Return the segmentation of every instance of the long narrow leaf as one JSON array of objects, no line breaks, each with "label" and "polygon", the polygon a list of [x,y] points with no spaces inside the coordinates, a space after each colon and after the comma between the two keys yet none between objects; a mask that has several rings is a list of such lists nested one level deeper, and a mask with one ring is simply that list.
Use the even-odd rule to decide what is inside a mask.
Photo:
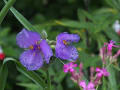
[{"label": "long narrow leaf", "polygon": [[6,83],[8,74],[8,70],[6,65],[3,66],[3,64],[0,69],[0,90],[4,90],[5,88]]},{"label": "long narrow leaf", "polygon": [[[29,23],[29,21],[21,14],[13,7],[10,8],[11,11],[14,15],[25,28],[29,30],[37,30],[31,25],[33,24]],[[4,0],[5,3],[8,3],[6,2],[8,1]]]},{"label": "long narrow leaf", "polygon": [[16,0],[9,0],[3,8],[0,13],[0,24],[1,24],[3,20],[11,6],[15,3]]},{"label": "long narrow leaf", "polygon": [[115,72],[112,66],[110,65],[107,69],[109,70],[107,71],[111,74],[110,75],[108,78],[110,83],[110,85],[109,85],[111,90],[118,90],[117,87],[116,79],[115,76]]},{"label": "long narrow leaf", "polygon": [[38,85],[39,87],[44,88],[46,87],[44,86],[46,86],[44,81],[41,77],[40,78],[38,74],[33,71],[29,71],[24,68],[18,61],[12,58],[6,58],[3,63],[3,65],[6,65],[7,62],[11,61],[15,63],[18,70],[20,72],[30,79]]}]

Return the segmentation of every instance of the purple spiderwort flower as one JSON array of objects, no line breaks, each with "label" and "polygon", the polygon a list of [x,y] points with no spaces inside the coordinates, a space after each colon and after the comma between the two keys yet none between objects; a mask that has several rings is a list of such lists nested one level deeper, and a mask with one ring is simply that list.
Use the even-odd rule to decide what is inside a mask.
[{"label": "purple spiderwort flower", "polygon": [[42,67],[44,59],[46,62],[47,63],[49,63],[50,58],[53,54],[51,49],[47,42],[46,41],[46,40],[41,39],[40,35],[36,32],[25,30],[27,29],[23,29],[21,32],[20,31],[16,37],[17,45],[18,43],[19,47],[23,48],[27,48],[29,49],[25,51],[21,54],[20,59],[20,61],[24,67],[25,67],[29,70],[37,70],[41,67]]},{"label": "purple spiderwort flower", "polygon": [[87,86],[86,83],[83,79],[83,81],[80,81],[79,86],[80,86],[84,89],[82,90],[96,90],[95,87],[95,85],[91,82],[87,83],[89,84]]},{"label": "purple spiderwort flower", "polygon": [[73,62],[69,62],[71,63],[65,64],[64,65],[63,69],[65,73],[72,72],[74,72],[74,67],[77,67],[77,64],[74,64]]},{"label": "purple spiderwort flower", "polygon": [[107,73],[107,70],[105,68],[99,69],[101,68],[96,68],[97,75],[96,73],[97,77],[101,78],[103,76],[109,76],[110,75],[108,71]]},{"label": "purple spiderwort flower", "polygon": [[62,33],[57,36],[56,49],[56,57],[66,60],[76,60],[78,58],[78,54],[77,50],[74,46],[70,45],[72,42],[78,42],[80,39],[79,35],[75,34]]}]

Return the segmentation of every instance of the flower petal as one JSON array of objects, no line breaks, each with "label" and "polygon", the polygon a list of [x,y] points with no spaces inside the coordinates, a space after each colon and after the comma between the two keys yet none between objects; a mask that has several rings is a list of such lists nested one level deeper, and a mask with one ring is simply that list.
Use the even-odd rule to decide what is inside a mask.
[{"label": "flower petal", "polygon": [[73,46],[56,46],[56,57],[67,60],[71,60],[69,61],[73,60],[76,60],[78,58],[78,54],[77,49]]},{"label": "flower petal", "polygon": [[80,81],[79,86],[80,86],[84,89],[86,89],[87,85],[86,87],[86,83],[83,79],[83,81]]},{"label": "flower petal", "polygon": [[101,70],[101,69],[97,67],[96,70],[96,72],[100,72]]},{"label": "flower petal", "polygon": [[25,30],[27,29],[23,29],[22,31],[17,34],[16,39],[18,45],[22,48],[27,48],[32,45],[33,45],[38,41],[41,39],[40,35],[36,32]]},{"label": "flower petal", "polygon": [[20,57],[20,61],[24,67],[25,67],[29,70],[38,70],[41,66],[42,68],[43,63],[43,59],[39,51],[27,50],[28,51],[24,51],[21,55]]},{"label": "flower petal", "polygon": [[53,54],[52,50],[46,41],[47,40],[42,40],[40,43],[40,48],[44,56],[44,58],[47,64],[48,62],[49,64],[50,57],[54,55]]},{"label": "flower petal", "polygon": [[87,88],[91,90],[92,89],[94,89],[95,85],[91,82],[89,82]]},{"label": "flower petal", "polygon": [[57,43],[62,43],[64,39],[65,40],[69,42],[78,42],[80,39],[79,35],[75,34],[62,33],[58,35],[57,38]]}]

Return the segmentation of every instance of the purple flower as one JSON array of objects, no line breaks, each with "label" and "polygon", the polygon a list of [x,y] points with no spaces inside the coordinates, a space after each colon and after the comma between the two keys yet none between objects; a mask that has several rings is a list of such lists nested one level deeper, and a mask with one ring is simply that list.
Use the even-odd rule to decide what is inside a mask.
[{"label": "purple flower", "polygon": [[66,60],[76,60],[78,58],[78,54],[77,49],[73,46],[70,44],[73,42],[77,42],[81,39],[80,38],[77,34],[75,34],[62,33],[57,36],[56,49],[56,57]]},{"label": "purple flower", "polygon": [[24,51],[21,55],[20,57],[20,61],[24,67],[25,66],[28,70],[37,70],[41,67],[42,67],[44,59],[46,62],[47,63],[49,63],[50,58],[53,54],[51,49],[47,42],[46,41],[46,40],[41,39],[40,35],[36,32],[25,30],[27,29],[23,29],[16,37],[17,45],[18,43],[19,47],[23,48],[27,48],[29,50]]},{"label": "purple flower", "polygon": [[87,86],[86,83],[83,79],[83,81],[80,81],[79,86],[80,86],[84,89],[82,90],[95,90],[95,85],[91,82],[87,83],[89,84]]},{"label": "purple flower", "polygon": [[77,67],[77,64],[74,64],[73,62],[69,62],[71,63],[65,64],[64,65],[63,69],[65,73],[70,72],[74,72],[74,67]]},{"label": "purple flower", "polygon": [[107,73],[107,70],[105,68],[99,69],[101,68],[96,68],[97,76],[99,78],[101,78],[103,76],[109,76],[110,75],[108,71]]}]

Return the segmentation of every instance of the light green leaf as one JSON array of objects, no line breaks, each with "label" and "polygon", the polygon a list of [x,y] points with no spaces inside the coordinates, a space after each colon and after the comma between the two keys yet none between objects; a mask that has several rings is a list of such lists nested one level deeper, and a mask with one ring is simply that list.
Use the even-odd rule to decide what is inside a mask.
[{"label": "light green leaf", "polygon": [[89,29],[93,30],[94,29],[94,25],[92,23],[88,22],[80,22],[72,20],[63,20],[61,21],[57,21],[55,22],[59,25],[68,27],[73,28],[86,29],[88,29],[91,30]]}]

